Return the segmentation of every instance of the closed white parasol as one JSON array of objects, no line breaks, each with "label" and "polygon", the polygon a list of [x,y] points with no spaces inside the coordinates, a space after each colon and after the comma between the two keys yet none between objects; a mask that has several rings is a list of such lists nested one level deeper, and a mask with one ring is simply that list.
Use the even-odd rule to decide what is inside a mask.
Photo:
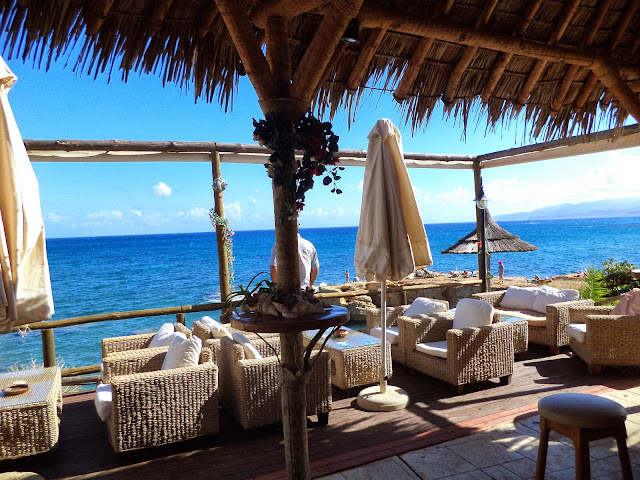
[{"label": "closed white parasol", "polygon": [[416,270],[432,264],[432,258],[425,230],[420,215],[404,160],[400,133],[389,119],[379,119],[370,133],[365,170],[361,211],[354,259],[357,275],[368,280],[381,281],[381,321],[382,325],[380,385],[363,390],[358,398],[358,405],[370,410],[393,410],[407,407],[408,398],[403,390],[387,385],[386,360],[386,280],[401,280]]},{"label": "closed white parasol", "polygon": [[0,332],[8,332],[15,326],[49,319],[54,312],[45,241],[44,228],[41,212],[38,184],[8,100],[8,91],[17,79],[1,57],[0,59],[0,218],[2,225],[0,232],[0,268],[2,279],[0,286]]}]

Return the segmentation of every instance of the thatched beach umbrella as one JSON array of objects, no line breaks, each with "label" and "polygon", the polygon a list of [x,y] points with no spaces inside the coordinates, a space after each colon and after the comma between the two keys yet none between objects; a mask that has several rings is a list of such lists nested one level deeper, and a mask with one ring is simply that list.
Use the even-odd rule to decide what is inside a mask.
[{"label": "thatched beach umbrella", "polygon": [[[485,212],[486,225],[485,229],[486,233],[486,250],[488,253],[501,252],[517,252],[534,251],[539,248],[521,239],[517,236],[512,234],[498,225],[492,218],[487,208]],[[443,254],[478,254],[478,239],[477,230],[474,230],[451,246],[440,252]]]}]

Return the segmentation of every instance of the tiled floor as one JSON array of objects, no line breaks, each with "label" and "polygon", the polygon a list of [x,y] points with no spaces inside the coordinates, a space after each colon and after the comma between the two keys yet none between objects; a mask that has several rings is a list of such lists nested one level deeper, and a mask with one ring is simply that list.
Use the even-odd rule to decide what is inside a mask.
[{"label": "tiled floor", "polygon": [[[481,480],[486,479],[507,480],[534,479],[539,437],[539,416],[535,415],[508,423],[485,431],[427,448],[396,456],[322,478],[321,480],[360,480],[379,479],[410,480]],[[626,423],[629,450],[634,478],[640,478],[640,387],[608,393],[603,396],[616,401],[626,407],[628,415]],[[550,438],[545,479],[562,480],[575,478],[574,451],[571,440],[552,431]],[[609,438],[590,443],[592,479],[612,480],[622,478],[615,439]]]}]

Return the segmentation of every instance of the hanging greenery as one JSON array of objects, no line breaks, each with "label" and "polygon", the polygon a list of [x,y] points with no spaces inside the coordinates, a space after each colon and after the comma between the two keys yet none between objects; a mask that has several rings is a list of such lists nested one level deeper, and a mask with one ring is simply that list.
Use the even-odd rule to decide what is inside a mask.
[{"label": "hanging greenery", "polygon": [[233,261],[236,259],[233,255],[233,245],[232,238],[235,233],[230,227],[228,219],[220,216],[215,211],[215,209],[211,208],[209,213],[212,224],[214,227],[221,226],[224,228],[227,260],[228,265],[229,281],[230,286],[234,284],[234,276]]},{"label": "hanging greenery", "polygon": [[[265,120],[253,120],[254,128],[254,140],[274,151],[269,158],[269,163],[265,165],[269,176],[277,187],[284,186],[290,181],[292,175],[295,176],[295,191],[291,199],[290,212],[291,216],[296,211],[302,211],[305,204],[305,193],[314,186],[314,176],[324,176],[323,185],[332,186],[332,193],[341,194],[342,190],[337,187],[337,182],[340,178],[339,171],[345,168],[337,166],[338,160],[337,154],[339,137],[332,132],[332,124],[328,122],[321,122],[308,112],[292,130],[290,123],[284,120],[274,113],[268,113]],[[302,159],[295,162],[295,171],[293,171],[290,161],[296,149],[304,152]]]}]

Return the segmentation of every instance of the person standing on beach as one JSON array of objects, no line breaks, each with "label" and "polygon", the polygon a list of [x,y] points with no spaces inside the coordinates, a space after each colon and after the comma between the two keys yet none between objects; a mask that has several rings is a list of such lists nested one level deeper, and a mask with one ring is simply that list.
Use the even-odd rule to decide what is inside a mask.
[{"label": "person standing on beach", "polygon": [[[316,249],[311,242],[301,237],[298,232],[298,252],[299,260],[300,282],[300,288],[303,289],[309,288],[314,289],[313,285],[317,277],[319,270],[319,264]],[[272,247],[270,265],[271,278],[273,282],[277,282],[276,246],[275,243]]]},{"label": "person standing on beach", "polygon": [[504,280],[504,266],[503,261],[498,260],[500,261],[496,262],[498,263],[498,273],[499,281],[501,284]]}]

